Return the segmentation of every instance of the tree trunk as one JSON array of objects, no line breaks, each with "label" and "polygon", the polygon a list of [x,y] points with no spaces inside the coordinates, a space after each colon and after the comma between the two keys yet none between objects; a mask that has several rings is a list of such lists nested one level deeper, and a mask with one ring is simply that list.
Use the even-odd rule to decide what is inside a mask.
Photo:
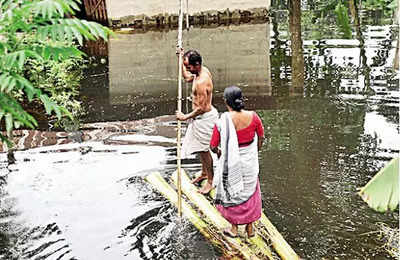
[{"label": "tree trunk", "polygon": [[292,75],[292,90],[289,92],[293,95],[298,95],[303,93],[304,83],[304,60],[302,43],[301,32],[301,0],[290,0],[289,5],[289,27],[291,35],[291,47],[292,55],[291,59]]},{"label": "tree trunk", "polygon": [[349,5],[350,11],[353,21],[354,25],[357,26],[359,25],[359,21],[358,12],[357,12],[355,0],[349,0]]}]

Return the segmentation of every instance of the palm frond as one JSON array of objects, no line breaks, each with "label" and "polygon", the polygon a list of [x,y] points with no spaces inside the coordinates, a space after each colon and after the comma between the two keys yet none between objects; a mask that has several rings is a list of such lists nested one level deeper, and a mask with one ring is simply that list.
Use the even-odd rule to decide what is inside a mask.
[{"label": "palm frond", "polygon": [[37,127],[37,122],[30,114],[23,110],[22,106],[18,103],[10,96],[4,93],[0,92],[0,120],[5,119],[6,126],[6,130],[9,135],[14,127],[17,128],[23,125],[33,129],[35,127]]},{"label": "palm frond", "polygon": [[63,41],[66,39],[74,39],[78,40],[79,44],[82,45],[83,39],[90,40],[95,40],[99,38],[108,39],[108,35],[111,34],[111,30],[96,23],[78,19],[74,18],[70,18],[66,19],[51,19],[52,24],[49,24],[37,27],[37,32],[40,39],[45,40],[49,38],[56,40]]},{"label": "palm frond", "polygon": [[390,210],[395,210],[399,203],[399,158],[393,158],[390,162],[373,177],[358,193],[362,198],[369,206],[375,210],[380,212],[384,212]]},{"label": "palm frond", "polygon": [[34,58],[41,59],[41,56],[39,55],[35,52],[31,50],[27,49],[22,49],[24,50],[20,50],[5,54],[5,55],[0,56],[0,64],[3,69],[5,68],[9,71],[22,70],[28,58]]},{"label": "palm frond", "polygon": [[58,60],[58,61],[72,58],[85,56],[86,54],[74,47],[64,46],[52,46],[46,45],[48,46],[38,46],[34,48],[35,52],[39,54],[44,60]]},{"label": "palm frond", "polygon": [[43,0],[41,1],[32,1],[32,2],[25,5],[29,8],[33,15],[42,17],[43,18],[48,19],[56,17],[64,17],[65,14],[75,14],[74,10],[79,10],[79,8],[75,2],[74,1],[58,0]]}]

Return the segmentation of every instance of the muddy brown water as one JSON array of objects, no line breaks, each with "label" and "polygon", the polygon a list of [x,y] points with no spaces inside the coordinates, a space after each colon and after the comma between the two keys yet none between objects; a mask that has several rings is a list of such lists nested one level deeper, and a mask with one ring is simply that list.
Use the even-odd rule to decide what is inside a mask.
[{"label": "muddy brown water", "polygon": [[[304,32],[305,87],[293,90],[291,80],[290,46],[285,29],[273,23],[212,28],[192,28],[184,45],[199,49],[214,76],[214,106],[224,112],[221,93],[226,86],[235,84],[242,87],[247,98],[246,107],[257,111],[263,120],[269,140],[260,153],[260,177],[264,211],[293,248],[303,259],[391,259],[374,233],[382,222],[394,228],[398,225],[398,213],[375,213],[355,194],[389,159],[399,154],[399,77],[392,68],[398,27],[382,24],[362,25],[363,46],[359,40],[344,40],[332,32],[323,34],[320,40],[307,39],[312,32]],[[1,188],[0,193],[0,259],[215,259],[220,255],[191,224],[177,218],[175,208],[143,181],[143,176],[157,170],[166,178],[176,169],[175,122],[170,115],[175,111],[177,76],[175,53],[176,31],[153,31],[139,34],[119,35],[108,43],[105,62],[89,69],[81,91],[88,112],[81,130],[73,133],[20,133],[19,145],[21,149],[15,152],[15,163],[9,165],[6,154],[0,153]],[[183,166],[191,175],[200,169],[199,160],[194,157],[183,161]]]}]

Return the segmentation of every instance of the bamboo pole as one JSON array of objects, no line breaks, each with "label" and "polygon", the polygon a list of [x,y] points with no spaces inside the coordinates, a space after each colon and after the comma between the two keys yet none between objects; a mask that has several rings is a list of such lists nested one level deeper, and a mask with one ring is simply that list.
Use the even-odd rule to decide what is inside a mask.
[{"label": "bamboo pole", "polygon": [[[186,46],[189,46],[189,10],[189,4],[188,0],[186,0],[186,29],[187,31],[186,36],[187,42]],[[189,105],[188,96],[189,84],[186,80],[185,83],[185,91],[186,89],[185,96],[185,102],[186,108],[185,112],[188,113],[189,111]]]},{"label": "bamboo pole", "polygon": [[[394,61],[394,65],[393,65],[395,70],[399,70],[399,48],[400,36],[398,33],[397,45],[395,53]],[[395,23],[397,23],[397,26],[400,26],[400,0],[398,0],[396,13],[395,14]]]},{"label": "bamboo pole", "polygon": [[[221,230],[224,228],[230,227],[231,225],[218,211],[203,195],[199,193],[197,188],[191,183],[189,178],[183,169],[181,173],[181,178],[183,190],[184,193],[193,204],[197,206],[202,213],[206,216],[211,223]],[[263,239],[257,233],[256,236],[247,240],[250,244],[252,251],[263,259],[274,259],[270,249]],[[174,183],[177,184],[177,172],[174,172],[171,177]],[[240,239],[236,238],[237,243],[242,243]]]},{"label": "bamboo pole", "polygon": [[[264,238],[265,240],[269,239],[271,242],[273,247],[278,254],[282,259],[289,260],[293,259],[296,260],[300,258],[291,247],[268,218],[266,216],[262,211],[262,215],[260,220],[256,222],[255,226],[260,236]],[[216,198],[215,197],[215,190],[212,190],[209,194],[212,199]],[[206,183],[203,181],[202,185]]]},{"label": "bamboo pole", "polygon": [[[191,206],[185,201],[181,201],[182,205],[182,211],[184,215],[200,232],[203,235],[215,245],[222,250],[222,254],[229,259],[243,259],[256,260],[258,259],[247,246],[242,244],[238,238],[234,239],[221,236],[220,232],[213,230],[211,225],[208,224],[202,220]],[[176,192],[165,180],[158,172],[153,172],[145,177],[146,181],[151,184],[174,205],[178,207],[178,196]]]},{"label": "bamboo pole", "polygon": [[188,7],[189,3],[188,0],[186,0],[186,30],[189,31],[189,18]]},{"label": "bamboo pole", "polygon": [[394,63],[393,61],[394,66],[393,64],[395,70],[399,70],[399,47],[400,35],[398,35],[397,46],[395,52]]},{"label": "bamboo pole", "polygon": [[[179,58],[178,67],[178,95],[177,108],[178,112],[182,112],[182,72],[183,58],[180,52],[182,48],[182,38],[183,16],[183,0],[179,0],[180,4],[179,14],[179,18],[178,41]],[[178,214],[180,218],[182,215],[181,196],[182,198],[181,181],[181,122],[182,121],[178,120],[177,125],[177,160],[178,182],[177,186],[178,190]]]}]

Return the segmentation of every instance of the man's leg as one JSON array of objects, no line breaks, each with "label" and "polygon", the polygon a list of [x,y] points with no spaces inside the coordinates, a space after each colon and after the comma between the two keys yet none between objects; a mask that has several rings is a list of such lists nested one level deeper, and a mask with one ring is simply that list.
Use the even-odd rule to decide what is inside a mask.
[{"label": "man's leg", "polygon": [[201,175],[197,177],[193,180],[192,179],[192,184],[200,183],[202,180],[207,179],[207,171],[200,155],[200,159],[202,166],[202,170]]},{"label": "man's leg", "polygon": [[213,160],[211,155],[209,151],[205,152],[200,152],[200,159],[202,164],[202,168],[205,170],[207,177],[207,181],[205,185],[199,190],[200,193],[205,194],[209,193],[210,192],[212,188],[213,176]]}]

